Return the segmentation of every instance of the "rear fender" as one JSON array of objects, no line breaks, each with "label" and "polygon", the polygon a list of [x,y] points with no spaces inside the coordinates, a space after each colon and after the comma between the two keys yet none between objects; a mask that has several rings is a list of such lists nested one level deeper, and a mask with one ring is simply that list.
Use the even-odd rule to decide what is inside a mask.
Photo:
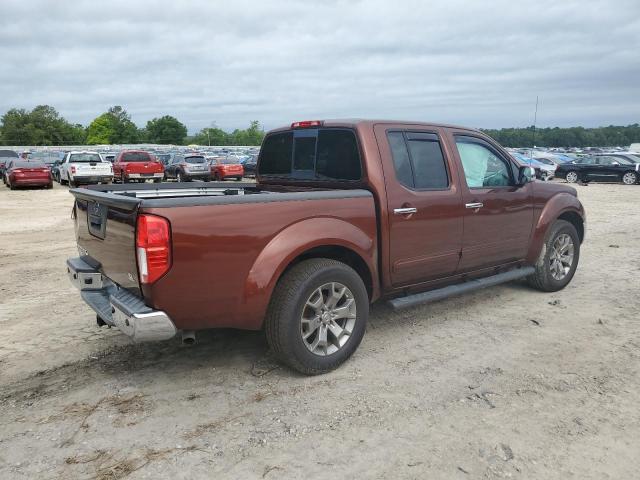
[{"label": "rear fender", "polygon": [[263,316],[267,309],[270,298],[279,278],[286,269],[297,257],[314,248],[326,246],[337,246],[346,248],[357,254],[366,263],[373,282],[373,298],[377,297],[379,290],[376,258],[377,258],[376,242],[362,230],[352,224],[340,219],[328,217],[316,217],[298,222],[287,227],[281,231],[269,242],[258,256],[251,269],[245,284],[243,299],[243,304],[249,317],[259,323],[253,328],[260,328]]},{"label": "rear fender", "polygon": [[578,198],[568,193],[563,193],[557,194],[547,201],[535,225],[531,243],[526,259],[528,264],[534,264],[538,258],[550,228],[559,217],[570,212],[578,215],[583,225],[586,223],[584,208]]}]

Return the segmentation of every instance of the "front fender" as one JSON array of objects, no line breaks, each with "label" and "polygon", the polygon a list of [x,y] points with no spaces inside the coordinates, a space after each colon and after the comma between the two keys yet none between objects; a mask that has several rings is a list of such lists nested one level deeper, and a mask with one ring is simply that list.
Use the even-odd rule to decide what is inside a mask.
[{"label": "front fender", "polygon": [[[376,240],[356,226],[344,220],[332,217],[317,217],[303,220],[288,226],[277,234],[265,247],[256,259],[250,271],[244,287],[243,303],[249,318],[255,318],[257,322],[262,322],[262,315],[253,314],[266,311],[273,291],[278,280],[288,265],[300,255],[316,247],[329,246],[337,246],[346,248],[359,255],[366,264],[373,281],[373,298],[378,296],[377,248]],[[259,328],[261,324],[256,324],[253,328]]]},{"label": "front fender", "polygon": [[576,196],[566,192],[562,192],[555,195],[546,202],[537,220],[533,233],[532,238],[526,260],[530,264],[534,264],[540,253],[548,232],[552,224],[562,215],[568,212],[573,212],[579,216],[584,224],[586,219],[584,209],[581,203]]}]

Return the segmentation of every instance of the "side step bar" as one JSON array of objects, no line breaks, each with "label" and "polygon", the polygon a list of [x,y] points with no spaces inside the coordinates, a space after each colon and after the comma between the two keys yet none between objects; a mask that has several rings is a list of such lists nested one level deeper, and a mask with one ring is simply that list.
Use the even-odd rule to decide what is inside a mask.
[{"label": "side step bar", "polygon": [[520,279],[535,273],[535,268],[529,266],[507,271],[491,276],[479,279],[470,280],[466,282],[429,291],[397,298],[388,301],[388,304],[395,310],[399,310],[444,299],[453,296],[515,280]]}]

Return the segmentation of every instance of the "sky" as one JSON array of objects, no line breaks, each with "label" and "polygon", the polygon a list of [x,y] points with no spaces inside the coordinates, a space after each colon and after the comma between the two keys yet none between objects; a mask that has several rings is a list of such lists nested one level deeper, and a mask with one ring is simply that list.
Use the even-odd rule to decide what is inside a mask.
[{"label": "sky", "polygon": [[30,109],[39,104],[50,104],[71,122],[86,124],[113,105],[122,105],[140,127],[152,118],[172,114],[186,125],[191,133],[214,124],[224,129],[245,128],[251,120],[259,120],[266,130],[298,120],[336,118],[372,118],[442,122],[482,128],[520,127],[533,124],[536,96],[539,96],[538,126],[581,126],[623,125],[640,122],[640,0],[431,1],[356,1],[324,0],[320,2],[275,0],[249,1],[70,1],[0,0],[0,114],[13,107]]}]

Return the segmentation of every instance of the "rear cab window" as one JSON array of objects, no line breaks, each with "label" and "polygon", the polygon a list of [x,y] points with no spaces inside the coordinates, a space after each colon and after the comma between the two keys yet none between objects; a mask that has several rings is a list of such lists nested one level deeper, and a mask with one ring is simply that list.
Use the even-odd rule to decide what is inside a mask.
[{"label": "rear cab window", "polygon": [[145,152],[128,152],[122,154],[121,161],[124,162],[148,162],[152,161],[152,160],[149,154]]},{"label": "rear cab window", "polygon": [[76,154],[70,154],[68,161],[70,163],[98,162],[101,162],[102,160],[99,154],[95,153],[78,153]]},{"label": "rear cab window", "polygon": [[258,165],[258,175],[268,178],[280,178],[305,181],[359,181],[362,177],[362,168],[358,144],[354,131],[347,128],[321,128],[298,129],[270,134],[266,137],[261,150]]},{"label": "rear cab window", "polygon": [[406,187],[416,190],[440,190],[449,188],[450,182],[448,169],[437,134],[433,133],[398,130],[387,131],[387,137],[392,155],[397,181]]}]

